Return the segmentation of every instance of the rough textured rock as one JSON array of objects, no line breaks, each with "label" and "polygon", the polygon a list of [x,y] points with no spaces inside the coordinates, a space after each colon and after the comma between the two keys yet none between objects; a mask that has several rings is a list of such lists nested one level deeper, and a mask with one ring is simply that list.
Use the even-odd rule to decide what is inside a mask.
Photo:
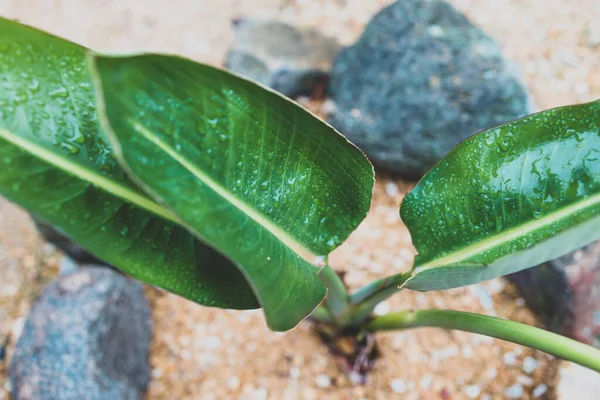
[{"label": "rough textured rock", "polygon": [[548,329],[556,333],[567,334],[571,331],[572,322],[573,318],[571,306],[572,299],[566,274],[564,270],[563,260],[569,256],[539,265],[507,276],[508,279],[516,285],[529,308],[539,315]]},{"label": "rough textured rock", "polygon": [[30,312],[16,346],[10,366],[9,374],[13,399],[89,399],[93,400],[114,399],[143,399],[149,379],[148,353],[151,337],[150,309],[140,284],[106,268],[90,267],[62,277],[47,287]]},{"label": "rough textured rock", "polygon": [[328,120],[367,154],[377,168],[410,179],[419,178],[456,144],[475,133],[527,114],[531,108],[526,91],[516,76],[515,66],[504,59],[499,45],[449,4],[438,0],[401,0],[385,8],[371,20],[357,43],[343,50],[335,60],[329,88],[336,107]]},{"label": "rough textured rock", "polygon": [[509,275],[508,279],[515,283],[530,308],[541,316],[549,329],[600,348],[600,242],[596,242],[581,249],[554,260],[533,268]]},{"label": "rough textured rock", "polygon": [[315,31],[296,28],[280,22],[264,20],[244,20],[236,20],[234,24],[235,34],[235,43],[227,55],[226,66],[231,70],[272,88],[289,97],[295,97],[301,95],[320,95],[324,90],[333,61],[341,46],[333,39],[326,37]]}]

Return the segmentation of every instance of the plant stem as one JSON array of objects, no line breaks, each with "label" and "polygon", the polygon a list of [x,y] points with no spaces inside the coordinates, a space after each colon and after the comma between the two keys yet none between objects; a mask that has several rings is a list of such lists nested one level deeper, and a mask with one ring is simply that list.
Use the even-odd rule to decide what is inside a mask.
[{"label": "plant stem", "polygon": [[420,327],[435,327],[459,330],[481,334],[534,348],[594,370],[600,373],[600,350],[576,341],[542,329],[511,321],[493,317],[464,312],[445,310],[421,310],[395,313],[380,317],[376,317],[367,324],[366,328],[371,331],[404,329]]},{"label": "plant stem", "polygon": [[333,319],[329,310],[321,305],[311,314],[310,318],[311,318],[317,321],[329,324],[335,324],[335,321]]},{"label": "plant stem", "polygon": [[350,305],[349,296],[344,283],[333,269],[326,265],[319,273],[319,277],[324,286],[328,289],[327,297],[325,298],[324,305],[338,325],[345,326],[348,322],[350,318]]},{"label": "plant stem", "polygon": [[400,286],[410,277],[410,273],[399,274],[375,281],[361,288],[350,296],[350,301],[355,307],[352,313],[352,324],[359,324],[369,317],[376,305],[398,292]]}]

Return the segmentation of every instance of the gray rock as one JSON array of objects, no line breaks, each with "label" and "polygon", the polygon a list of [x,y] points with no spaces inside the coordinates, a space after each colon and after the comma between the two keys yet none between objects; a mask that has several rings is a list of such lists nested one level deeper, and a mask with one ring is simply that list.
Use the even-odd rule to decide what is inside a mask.
[{"label": "gray rock", "polygon": [[571,304],[572,300],[567,278],[563,265],[566,258],[560,258],[507,276],[508,280],[515,284],[521,295],[529,308],[539,316],[549,330],[562,334],[568,334],[571,330],[573,315]]},{"label": "gray rock", "polygon": [[506,277],[515,284],[529,307],[535,312],[540,315],[548,328],[553,331],[600,348],[600,321],[598,317],[600,310],[600,240],[583,248],[559,258],[542,264],[536,267],[510,275]]},{"label": "gray rock", "polygon": [[333,39],[324,36],[314,30],[300,29],[280,22],[264,20],[244,20],[234,21],[235,39],[233,46],[227,55],[226,66],[231,70],[272,88],[289,97],[295,97],[301,95],[317,95],[319,90],[324,91],[334,58],[340,50],[339,44]]},{"label": "gray rock", "polygon": [[528,114],[531,106],[525,89],[516,76],[516,67],[504,60],[500,46],[448,3],[437,0],[402,0],[390,5],[374,17],[357,43],[341,51],[334,64],[329,89],[337,109],[329,116],[329,121],[367,154],[378,169],[410,179],[418,178],[426,172],[456,144],[477,132]]},{"label": "gray rock", "polygon": [[28,316],[16,346],[9,370],[13,399],[88,399],[92,400],[115,399],[143,399],[149,379],[148,351],[151,339],[150,309],[140,284],[107,268],[89,267],[59,278],[45,289]]}]

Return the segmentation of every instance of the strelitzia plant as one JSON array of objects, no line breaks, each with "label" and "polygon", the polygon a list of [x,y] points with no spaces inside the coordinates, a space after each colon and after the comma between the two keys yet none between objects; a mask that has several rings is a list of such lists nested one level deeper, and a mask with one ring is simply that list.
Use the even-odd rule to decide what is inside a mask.
[{"label": "strelitzia plant", "polygon": [[600,238],[600,101],[540,112],[476,134],[457,146],[430,171],[403,200],[400,211],[418,254],[410,272],[382,278],[352,293],[326,261],[329,253],[343,243],[369,212],[375,172],[364,154],[333,128],[293,102],[264,87],[229,72],[180,57],[154,54],[118,56],[98,54],[72,43],[9,20],[0,20],[0,193],[67,235],[94,255],[131,276],[206,306],[233,309],[262,308],[269,328],[276,331],[290,330],[309,316],[328,327],[331,337],[427,326],[475,332],[528,346],[600,371],[600,350],[544,330],[489,316],[449,310],[405,310],[382,316],[372,315],[376,304],[403,290],[434,291],[470,285],[535,266]]}]

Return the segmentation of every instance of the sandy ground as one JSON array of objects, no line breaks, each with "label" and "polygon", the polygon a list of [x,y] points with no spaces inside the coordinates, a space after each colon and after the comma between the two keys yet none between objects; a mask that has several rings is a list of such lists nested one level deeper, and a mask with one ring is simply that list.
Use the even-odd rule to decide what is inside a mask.
[{"label": "sandy ground", "polygon": [[[382,399],[394,396],[411,399],[507,398],[524,390],[523,398],[533,398],[534,393],[553,399],[558,361],[531,349],[471,334],[429,329],[379,335],[382,355],[366,386],[352,385],[305,323],[291,333],[279,334],[268,331],[260,312],[235,312],[203,308],[172,295],[148,288],[154,311],[155,335],[151,357],[153,368],[149,398],[156,399],[268,399],[338,399],[355,398]],[[99,50],[117,51],[144,50],[179,54],[219,65],[232,39],[230,19],[242,16],[275,17],[301,26],[314,26],[348,44],[355,40],[372,14],[391,1],[328,0],[0,0],[0,15],[22,21]],[[501,43],[508,57],[519,63],[525,80],[539,109],[600,98],[600,0],[456,0],[450,1]],[[25,213],[4,201],[0,201],[0,342],[13,346],[32,299],[56,273],[61,255],[38,238]],[[413,252],[408,234],[398,218],[397,207],[410,185],[379,177],[371,214],[349,241],[332,256],[333,267],[347,271],[347,281],[353,288],[372,279],[410,268]],[[440,307],[487,313],[528,323],[537,323],[510,286],[499,279],[480,285],[432,294],[402,293],[383,305],[377,311],[398,310],[409,307]],[[0,362],[0,398],[7,398],[6,361]]]}]

